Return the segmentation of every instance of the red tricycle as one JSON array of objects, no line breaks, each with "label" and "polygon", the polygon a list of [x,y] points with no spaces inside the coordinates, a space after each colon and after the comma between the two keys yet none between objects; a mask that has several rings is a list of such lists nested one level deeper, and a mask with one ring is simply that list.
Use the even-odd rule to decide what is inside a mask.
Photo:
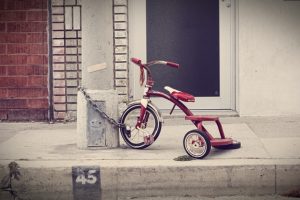
[{"label": "red tricycle", "polygon": [[[140,84],[143,85],[145,79],[145,75],[144,71],[146,71],[146,82],[144,90],[143,99],[130,103],[122,115],[119,122],[124,125],[119,130],[126,144],[135,149],[142,149],[151,145],[158,137],[160,133],[162,125],[162,117],[157,107],[150,100],[151,97],[161,97],[166,99],[175,104],[171,110],[171,114],[176,106],[182,110],[185,114],[185,119],[191,121],[197,128],[186,133],[183,140],[183,146],[188,155],[197,159],[201,159],[208,155],[212,147],[222,149],[236,149],[241,147],[241,143],[230,138],[226,138],[221,124],[218,117],[194,115],[182,102],[194,102],[195,100],[193,95],[180,91],[167,86],[165,88],[168,92],[168,94],[162,92],[156,91],[152,89],[154,82],[151,75],[150,66],[159,64],[160,65],[165,65],[176,68],[179,68],[179,64],[166,61],[152,61],[143,65],[142,60],[135,58],[131,58],[131,61],[140,67]],[[216,123],[220,134],[220,138],[215,138],[207,131],[203,125],[202,121],[212,121]]]}]

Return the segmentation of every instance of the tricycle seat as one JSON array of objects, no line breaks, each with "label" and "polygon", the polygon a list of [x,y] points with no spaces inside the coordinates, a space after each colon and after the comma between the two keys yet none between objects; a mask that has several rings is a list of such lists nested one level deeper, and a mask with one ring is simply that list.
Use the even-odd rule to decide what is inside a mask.
[{"label": "tricycle seat", "polygon": [[193,95],[183,92],[180,91],[175,89],[168,86],[165,86],[164,89],[168,91],[172,97],[173,97],[182,101],[189,102],[195,102],[195,97]]}]

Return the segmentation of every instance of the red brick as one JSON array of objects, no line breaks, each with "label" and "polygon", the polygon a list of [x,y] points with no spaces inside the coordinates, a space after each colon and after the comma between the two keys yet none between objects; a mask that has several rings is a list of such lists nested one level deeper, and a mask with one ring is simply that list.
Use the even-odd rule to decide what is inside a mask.
[{"label": "red brick", "polygon": [[28,87],[47,87],[47,76],[29,76],[28,79]]},{"label": "red brick", "polygon": [[7,96],[7,89],[5,88],[0,88],[0,99],[1,99],[7,98],[8,94]]},{"label": "red brick", "polygon": [[20,87],[26,87],[27,83],[27,77],[1,77],[0,80],[0,86],[3,87],[9,88]]},{"label": "red brick", "polygon": [[6,30],[6,23],[0,23],[0,32],[5,32]]},{"label": "red brick", "polygon": [[27,21],[47,21],[47,13],[48,15],[47,11],[28,11],[27,14]]},{"label": "red brick", "polygon": [[13,65],[26,64],[28,59],[27,60],[27,56],[23,55],[0,55],[0,66],[1,64],[4,65]]},{"label": "red brick", "polygon": [[48,108],[48,99],[27,99],[27,104],[28,108]]},{"label": "red brick", "polygon": [[6,76],[7,74],[7,67],[5,66],[0,66],[0,76]]},{"label": "red brick", "polygon": [[48,93],[48,89],[46,88],[11,88],[7,89],[7,97],[10,98],[29,98],[36,97],[40,98],[42,97],[47,98]]},{"label": "red brick", "polygon": [[27,100],[25,99],[0,99],[0,109],[14,109],[23,108],[27,108]]},{"label": "red brick", "polygon": [[5,0],[0,0],[0,10],[4,10],[5,8]]},{"label": "red brick", "polygon": [[7,115],[7,120],[16,121],[33,121],[37,120],[38,121],[42,121],[47,120],[48,110],[49,109],[14,109],[12,110],[7,110],[8,114]]},{"label": "red brick", "polygon": [[6,9],[11,10],[22,10],[39,9],[46,9],[47,7],[47,0],[7,0]]},{"label": "red brick", "polygon": [[26,6],[26,4],[27,2],[23,0],[9,0],[7,1],[6,2],[6,9],[11,10],[25,10]]},{"label": "red brick", "polygon": [[29,52],[29,45],[27,44],[8,44],[7,47],[7,53],[10,54],[28,54]]},{"label": "red brick", "polygon": [[48,45],[46,44],[28,44],[29,48],[29,52],[27,53],[32,54],[47,54],[48,52]]},{"label": "red brick", "polygon": [[13,76],[19,76],[36,75],[47,75],[48,73],[48,67],[46,66],[30,65],[26,65],[28,66],[8,66],[6,69],[8,75]]},{"label": "red brick", "polygon": [[43,57],[44,64],[47,64],[48,62],[48,57],[49,56],[45,55]]},{"label": "red brick", "polygon": [[6,54],[6,45],[4,44],[0,44],[0,54]]},{"label": "red brick", "polygon": [[36,65],[41,64],[45,64],[44,60],[44,56],[42,55],[31,55],[27,56],[27,64],[38,64]]},{"label": "red brick", "polygon": [[45,33],[27,33],[27,43],[43,43],[47,42],[47,34]]},{"label": "red brick", "polygon": [[7,23],[7,32],[46,32],[47,24],[47,22],[11,22]]},{"label": "red brick", "polygon": [[48,73],[48,67],[46,66],[41,66],[34,65],[30,66],[32,67],[32,73],[30,74],[35,75],[47,75]]},{"label": "red brick", "polygon": [[0,43],[25,43],[26,41],[26,34],[22,33],[0,33]]},{"label": "red brick", "polygon": [[7,74],[10,76],[22,76],[29,75],[28,73],[29,69],[28,68],[30,67],[24,66],[10,66],[8,67],[7,68]]},{"label": "red brick", "polygon": [[8,118],[8,110],[0,110],[0,120],[7,120]]},{"label": "red brick", "polygon": [[[7,47],[7,53],[10,54],[47,54],[47,45],[43,44],[8,44]],[[1,44],[0,46],[1,48]]]},{"label": "red brick", "polygon": [[7,11],[5,12],[0,12],[0,21],[6,22],[9,21],[25,21],[26,19],[26,12],[22,11]]}]

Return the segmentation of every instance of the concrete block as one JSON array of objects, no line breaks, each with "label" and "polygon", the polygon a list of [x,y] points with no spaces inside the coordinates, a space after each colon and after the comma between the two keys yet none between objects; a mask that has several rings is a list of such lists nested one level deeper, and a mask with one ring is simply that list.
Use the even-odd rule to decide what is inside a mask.
[{"label": "concrete block", "polygon": [[127,68],[127,63],[115,63],[115,69],[120,70],[126,70]]},{"label": "concrete block", "polygon": [[66,31],[66,38],[76,38],[77,36],[76,35],[76,31]]},{"label": "concrete block", "polygon": [[65,0],[65,5],[76,5],[75,0]]},{"label": "concrete block", "polygon": [[77,46],[77,40],[75,39],[66,39],[66,46]]},{"label": "concrete block", "polygon": [[114,8],[114,13],[117,13],[115,14],[120,13],[127,13],[127,7],[123,6],[117,6],[115,7]]},{"label": "concrete block", "polygon": [[73,9],[73,26],[74,30],[80,30],[81,28],[81,8],[78,6],[74,6]]},{"label": "concrete block", "polygon": [[279,165],[277,166],[276,167],[276,192],[279,194],[286,193],[292,190],[300,188],[300,166],[298,165]]},{"label": "concrete block", "polygon": [[76,89],[78,88],[67,88],[66,90],[68,95],[72,94],[70,95],[76,95],[78,90]]},{"label": "concrete block", "polygon": [[124,55],[115,55],[115,61],[118,62],[126,62],[127,60],[127,55],[125,54],[126,55],[122,54]]},{"label": "concrete block", "polygon": [[57,0],[53,0],[52,3],[52,5],[59,6],[59,5],[63,6],[64,2],[65,1]]},{"label": "concrete block", "polygon": [[119,23],[114,23],[114,28],[117,29],[127,29],[127,23],[125,22],[117,22]]},{"label": "concrete block", "polygon": [[116,78],[127,78],[127,73],[128,75],[127,71],[116,71]]},{"label": "concrete block", "polygon": [[151,196],[182,196],[189,195],[196,196],[200,195],[203,196],[212,195],[216,196],[241,194],[246,195],[258,195],[275,194],[275,169],[274,165],[238,166],[194,166],[190,165],[187,167],[183,165],[167,166],[153,166],[141,167],[137,166],[123,166],[116,169],[114,168],[103,167],[101,170],[102,177],[103,193],[118,193],[118,197],[125,197],[129,195],[140,197]]},{"label": "concrete block", "polygon": [[121,37],[127,37],[127,32],[125,31],[114,31],[115,35],[116,38]]},{"label": "concrete block", "polygon": [[127,0],[114,0],[114,5],[127,5]]},{"label": "concrete block", "polygon": [[128,88],[126,87],[116,87],[116,89],[119,95],[120,94],[124,94],[122,95],[127,94],[128,90]]},{"label": "concrete block", "polygon": [[[89,113],[88,108],[88,103],[87,101],[81,92],[78,92],[77,114],[77,144],[78,148],[83,149],[88,149],[88,138],[90,133],[89,128],[90,125],[88,113]],[[105,104],[105,110],[106,114],[116,120],[118,119],[118,104],[117,91],[113,90],[87,90],[87,92],[91,97],[94,101],[103,101]],[[119,146],[119,137],[118,128],[111,124],[104,118],[105,136],[105,147],[112,148]]]},{"label": "concrete block", "polygon": [[64,31],[52,31],[52,38],[64,38]]},{"label": "concrete block", "polygon": [[[63,14],[64,12],[64,8],[62,7],[52,7],[52,14]],[[63,4],[63,3],[61,0],[62,4]]]},{"label": "concrete block", "polygon": [[64,22],[64,16],[62,15],[53,15],[52,18],[52,22]]},{"label": "concrete block", "polygon": [[128,51],[126,46],[121,46],[123,47],[116,47],[115,49],[115,53],[126,53],[127,55],[127,51]]},{"label": "concrete block", "polygon": [[118,86],[124,86],[122,87],[128,86],[127,83],[127,79],[116,79],[115,81],[115,85]]},{"label": "concrete block", "polygon": [[59,30],[62,31],[64,30],[64,23],[52,23],[52,30],[55,31],[57,30],[58,32]]},{"label": "concrete block", "polygon": [[127,16],[124,14],[116,14],[118,15],[114,15],[114,21],[127,21]]},{"label": "concrete block", "polygon": [[77,70],[77,65],[75,64],[66,64],[66,70]]},{"label": "concrete block", "polygon": [[76,103],[77,101],[77,96],[67,96],[67,102]]},{"label": "concrete block", "polygon": [[[66,83],[67,86],[78,86],[77,80],[67,80]],[[80,84],[79,83],[79,85],[80,85]]]},{"label": "concrete block", "polygon": [[[128,95],[118,95],[118,102],[124,102],[128,102]],[[119,103],[119,112],[121,115],[126,108],[127,108],[127,104],[124,104],[120,103],[122,104]]]},{"label": "concrete block", "polygon": [[115,45],[127,45],[127,39],[115,39]]},{"label": "concrete block", "polygon": [[256,195],[265,194],[275,194],[275,166],[270,166],[259,165],[255,166],[239,166],[233,167],[231,170],[230,167],[228,173],[229,183],[230,187],[234,190],[234,193],[249,195],[253,194],[254,190]]},{"label": "concrete block", "polygon": [[52,41],[52,45],[55,46],[64,46],[64,40],[62,39],[53,39]]},{"label": "concrete block", "polygon": [[72,30],[73,26],[73,25],[72,21],[73,23],[72,11],[72,7],[65,7],[65,28],[68,30]]}]

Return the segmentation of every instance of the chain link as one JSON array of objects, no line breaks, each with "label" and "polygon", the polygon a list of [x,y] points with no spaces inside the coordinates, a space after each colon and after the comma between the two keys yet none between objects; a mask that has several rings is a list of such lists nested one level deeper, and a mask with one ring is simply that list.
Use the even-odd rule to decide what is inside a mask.
[{"label": "chain link", "polygon": [[125,127],[125,125],[121,123],[119,123],[114,119],[108,116],[95,102],[87,93],[85,89],[86,88],[80,87],[78,87],[78,90],[81,91],[85,98],[92,106],[93,110],[97,111],[100,115],[106,119],[109,123],[114,125],[120,128],[121,128]]}]

